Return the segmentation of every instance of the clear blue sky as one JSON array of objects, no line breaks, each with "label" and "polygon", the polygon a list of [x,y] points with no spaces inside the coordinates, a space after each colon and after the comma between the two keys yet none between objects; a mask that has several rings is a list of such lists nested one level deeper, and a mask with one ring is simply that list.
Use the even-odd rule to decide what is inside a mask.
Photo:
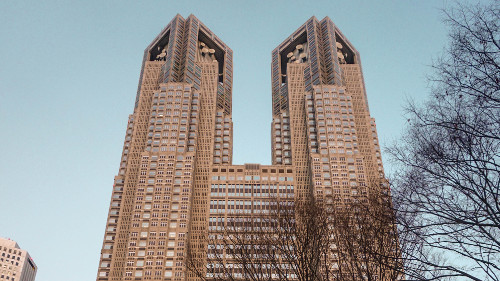
[{"label": "clear blue sky", "polygon": [[234,124],[234,163],[270,163],[270,131],[271,111],[270,52],[313,14],[319,19],[329,16],[360,51],[371,113],[377,120],[379,136],[383,145],[391,142],[400,134],[404,120],[401,108],[408,96],[420,100],[428,94],[425,77],[432,59],[437,57],[446,44],[446,32],[439,9],[449,3],[440,0],[346,1],[215,1],[36,1],[2,0],[0,7],[0,236],[12,238],[30,252],[39,267],[37,281],[80,281],[95,280],[114,175],[117,173],[128,115],[132,114],[143,52],[146,46],[178,12],[186,18],[192,12],[234,50],[233,118]]}]

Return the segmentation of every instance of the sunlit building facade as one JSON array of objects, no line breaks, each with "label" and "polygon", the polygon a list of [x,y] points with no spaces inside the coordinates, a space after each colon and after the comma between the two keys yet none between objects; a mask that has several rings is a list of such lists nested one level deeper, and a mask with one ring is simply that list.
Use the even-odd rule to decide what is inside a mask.
[{"label": "sunlit building facade", "polygon": [[26,250],[20,248],[18,244],[14,241],[9,239],[1,238],[0,236],[0,280],[17,281],[34,281],[36,276],[37,271],[37,267],[33,260],[29,254]]},{"label": "sunlit building facade", "polygon": [[97,280],[194,280],[186,268],[187,244],[192,250],[192,254],[201,261],[207,256],[207,236],[209,232],[221,231],[229,222],[233,224],[255,213],[265,212],[279,198],[291,201],[313,195],[319,201],[331,204],[348,201],[360,194],[367,194],[371,182],[382,182],[383,171],[374,120],[370,117],[358,53],[328,17],[319,22],[314,16],[310,19],[272,52],[272,90],[273,100],[272,139],[272,165],[247,164],[232,165],[232,50],[192,14],[187,18],[177,15],[145,50],[134,112],[128,121],[119,172],[115,178],[98,271]]}]

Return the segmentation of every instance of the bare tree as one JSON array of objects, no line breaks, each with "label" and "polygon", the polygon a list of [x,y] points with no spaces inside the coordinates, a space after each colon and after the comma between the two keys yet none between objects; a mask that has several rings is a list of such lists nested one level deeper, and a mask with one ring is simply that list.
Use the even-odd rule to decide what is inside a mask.
[{"label": "bare tree", "polygon": [[208,253],[205,263],[198,263],[188,254],[188,269],[202,280],[295,280],[312,281],[335,280],[379,280],[392,281],[401,280],[404,273],[404,256],[394,224],[394,213],[389,195],[383,195],[376,192],[377,196],[360,198],[336,207],[323,205],[313,200],[293,202],[277,202],[269,213],[252,215],[237,221],[229,221],[221,228],[209,234],[207,242]]},{"label": "bare tree", "polygon": [[392,181],[394,201],[399,213],[398,221],[401,233],[413,237],[411,241],[421,243],[408,258],[414,266],[418,265],[427,270],[423,274],[410,274],[408,278],[420,280],[434,280],[454,277],[459,279],[478,280],[500,280],[500,199],[499,195],[500,135],[500,9],[498,0],[486,5],[465,6],[459,3],[444,12],[449,30],[449,44],[443,56],[433,64],[434,74],[430,76],[431,96],[424,104],[409,103],[407,110],[409,117],[405,137],[388,149],[399,170]]},{"label": "bare tree", "polygon": [[335,253],[338,257],[338,271],[336,271],[334,280],[380,280],[391,281],[402,280],[404,275],[404,268],[406,244],[401,244],[395,227],[395,215],[389,195],[380,193],[376,189],[367,197],[359,198],[346,205],[332,209],[330,217],[332,228],[332,237],[336,249]]},{"label": "bare tree", "polygon": [[264,213],[258,213],[228,221],[221,228],[209,233],[207,243],[208,252],[206,261],[200,264],[188,254],[188,269],[202,280],[302,280],[306,281],[319,280],[324,280],[329,271],[324,260],[327,256],[329,234],[328,221],[324,209],[312,201],[303,202],[283,201],[275,201],[271,211]]}]

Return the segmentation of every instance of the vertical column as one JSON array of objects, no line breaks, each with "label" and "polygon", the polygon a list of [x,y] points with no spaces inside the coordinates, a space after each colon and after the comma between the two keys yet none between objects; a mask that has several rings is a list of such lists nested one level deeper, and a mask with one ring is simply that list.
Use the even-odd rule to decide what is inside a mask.
[{"label": "vertical column", "polygon": [[367,180],[367,184],[370,186],[376,186],[380,184],[383,179],[383,173],[379,173],[379,166],[376,155],[381,153],[376,151],[374,140],[378,143],[376,138],[376,134],[372,129],[372,121],[368,110],[364,86],[361,70],[359,64],[343,64],[341,65],[344,75],[346,90],[352,98],[354,118],[358,140],[359,150],[364,160],[366,166]]},{"label": "vertical column", "polygon": [[311,194],[310,165],[310,158],[309,154],[308,141],[305,105],[305,97],[306,93],[303,73],[304,73],[305,64],[288,64],[287,67],[288,83],[289,105],[292,161],[294,167],[297,198],[302,199]]},{"label": "vertical column", "polygon": [[185,20],[178,14],[175,19],[171,23],[171,28],[167,53],[165,64],[163,66],[163,73],[162,82],[179,82],[182,77],[181,61],[182,57],[181,56],[183,48],[183,42],[184,28]]},{"label": "vertical column", "polygon": [[[195,258],[199,260],[200,264],[203,264],[206,254],[206,247],[205,243],[207,232],[208,206],[208,200],[210,189],[210,170],[213,159],[215,117],[216,113],[216,104],[218,77],[218,64],[216,60],[215,62],[202,62],[198,63],[202,69],[201,82],[198,136],[196,154],[196,160],[194,174],[194,187],[191,211],[191,217],[189,237],[190,247]],[[187,276],[194,280],[196,276]]]},{"label": "vertical column", "polygon": [[[233,81],[232,77],[233,73],[233,69],[232,60],[233,62],[232,54],[232,50],[225,46],[224,68],[223,73],[224,71],[224,77],[223,75],[224,80],[222,81],[224,88],[224,97],[223,102],[224,114],[231,116],[232,114],[232,85]],[[232,141],[231,144],[232,147]]]}]

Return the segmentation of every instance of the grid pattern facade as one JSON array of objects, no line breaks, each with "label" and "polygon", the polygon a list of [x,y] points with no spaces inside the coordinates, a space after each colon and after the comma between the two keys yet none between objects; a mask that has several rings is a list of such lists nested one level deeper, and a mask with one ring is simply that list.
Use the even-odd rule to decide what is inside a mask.
[{"label": "grid pattern facade", "polygon": [[[277,204],[289,206],[293,205],[295,197],[294,180],[294,172],[292,167],[275,165],[267,166],[256,164],[246,164],[244,165],[218,166],[212,168],[210,184],[210,199],[207,234],[208,238],[205,246],[204,253],[209,268],[216,268],[220,266],[228,266],[232,268],[231,272],[237,278],[243,278],[243,272],[236,262],[227,256],[229,249],[225,248],[227,236],[243,230],[247,233],[258,233],[265,230],[270,225],[265,216],[271,214],[277,209]],[[206,277],[211,278],[218,277],[216,270],[208,270]],[[226,257],[226,265],[218,264],[222,256]]]},{"label": "grid pattern facade", "polygon": [[187,244],[192,249],[192,254],[202,266],[206,262],[214,245],[208,245],[209,237],[229,227],[237,227],[253,216],[267,212],[278,200],[291,201],[313,196],[319,201],[334,205],[345,203],[368,194],[374,185],[385,184],[374,118],[370,117],[358,53],[328,17],[320,21],[313,17],[298,29],[272,52],[272,86],[273,116],[271,127],[273,165],[263,166],[256,164],[232,165],[232,51],[192,14],[186,20],[178,14],[146,48],[134,111],[128,122],[119,173],[115,178],[99,265],[97,280],[196,280],[195,276],[186,270]]},{"label": "grid pattern facade", "polygon": [[[272,143],[272,163],[295,166],[296,173],[306,174],[295,179],[305,179],[304,184],[297,184],[298,193],[303,195],[309,193],[324,194],[321,189],[327,189],[328,194],[337,194],[340,187],[360,188],[360,194],[366,194],[365,186],[385,185],[382,163],[374,119],[370,116],[362,74],[359,54],[328,17],[320,21],[312,17],[272,52],[272,80],[273,102]],[[322,176],[318,177],[312,165],[312,159],[321,159],[324,164]],[[302,56],[308,59],[289,61],[296,56],[296,49],[302,49],[305,44],[309,47]],[[360,163],[363,173],[353,174],[357,169],[352,163]],[[310,184],[318,186],[319,190],[309,188]],[[344,165],[334,164],[339,161],[345,161]],[[347,180],[340,175],[349,175]],[[326,171],[326,163],[330,167]],[[354,194],[359,194],[355,189]]]},{"label": "grid pattern facade", "polygon": [[14,241],[8,239],[0,238],[0,280],[17,281],[34,281],[37,271],[37,267],[27,251],[20,248],[18,244]]}]

